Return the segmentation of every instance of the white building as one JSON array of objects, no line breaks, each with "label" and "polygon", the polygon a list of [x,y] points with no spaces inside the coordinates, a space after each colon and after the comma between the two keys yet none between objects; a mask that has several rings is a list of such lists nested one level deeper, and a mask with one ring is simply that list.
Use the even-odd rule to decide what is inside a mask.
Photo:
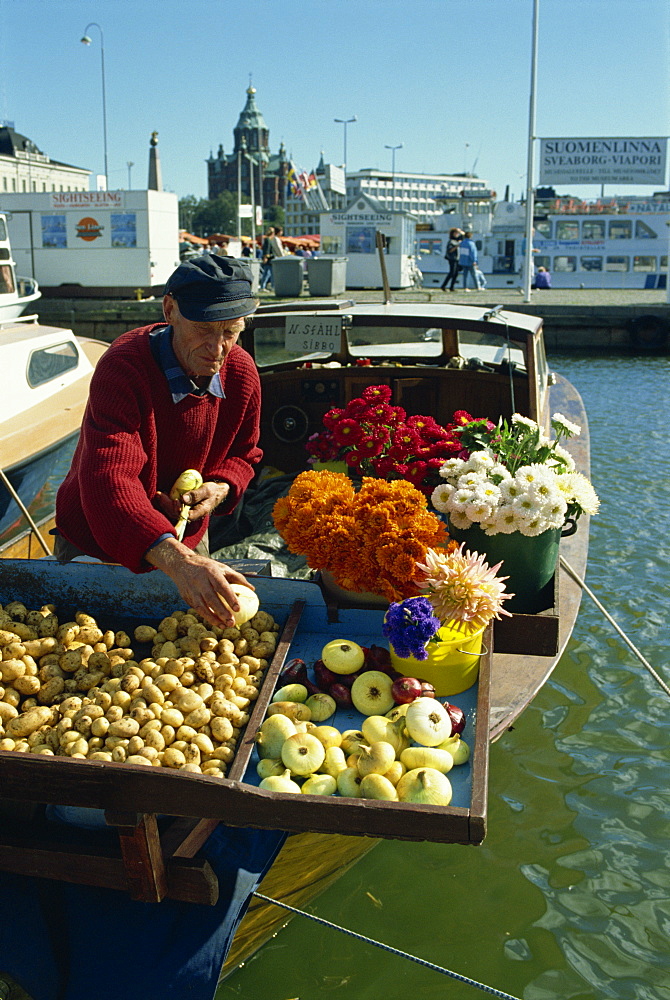
[{"label": "white building", "polygon": [[165,282],[179,262],[178,202],[176,193],[153,190],[87,191],[6,194],[0,200],[6,212],[13,253],[18,272],[37,279],[45,296],[70,296],[132,298],[140,288],[143,295],[161,294]]},{"label": "white building", "polygon": [[54,160],[40,151],[32,140],[18,133],[10,125],[2,125],[0,129],[0,205],[4,194],[82,191],[88,191],[90,171]]},{"label": "white building", "polygon": [[488,190],[488,182],[468,175],[456,175],[391,172],[367,168],[347,175],[346,180],[347,202],[350,202],[360,194],[364,194],[374,199],[387,211],[394,210],[413,214],[419,223],[431,222],[443,213],[443,200],[461,196],[461,192],[466,189],[471,192]]}]

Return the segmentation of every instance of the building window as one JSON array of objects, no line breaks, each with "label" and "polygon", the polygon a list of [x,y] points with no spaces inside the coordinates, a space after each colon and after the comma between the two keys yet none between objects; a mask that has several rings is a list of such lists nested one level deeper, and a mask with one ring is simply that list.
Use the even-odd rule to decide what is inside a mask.
[{"label": "building window", "polygon": [[627,272],[629,269],[629,258],[625,256],[608,256],[606,259],[605,270],[612,272]]},{"label": "building window", "polygon": [[633,272],[656,272],[656,256],[640,255],[633,256],[633,266],[632,268]]},{"label": "building window", "polygon": [[26,192],[27,188],[26,184],[26,180],[24,179],[22,182],[22,191],[25,192]]},{"label": "building window", "polygon": [[16,179],[14,178],[12,178],[12,190],[15,191],[16,191]]},{"label": "building window", "polygon": [[3,188],[6,192],[7,188],[7,178],[5,175],[3,178]]}]

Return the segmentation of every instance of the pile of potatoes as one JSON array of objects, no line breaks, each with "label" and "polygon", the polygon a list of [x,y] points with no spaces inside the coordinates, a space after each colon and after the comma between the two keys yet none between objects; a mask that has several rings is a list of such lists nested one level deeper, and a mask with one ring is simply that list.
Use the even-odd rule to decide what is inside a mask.
[{"label": "pile of potatoes", "polygon": [[239,735],[249,719],[249,706],[257,698],[265,670],[274,653],[279,629],[272,616],[261,610],[244,626],[224,629],[207,626],[193,610],[175,611],[161,621],[158,628],[141,624],[133,630],[136,643],[152,645],[150,656],[136,660],[130,636],[122,631],[102,630],[90,614],[77,612],[73,621],[60,622],[52,603],[30,611],[18,600],[0,607],[0,750],[165,767],[222,778],[232,760]]}]

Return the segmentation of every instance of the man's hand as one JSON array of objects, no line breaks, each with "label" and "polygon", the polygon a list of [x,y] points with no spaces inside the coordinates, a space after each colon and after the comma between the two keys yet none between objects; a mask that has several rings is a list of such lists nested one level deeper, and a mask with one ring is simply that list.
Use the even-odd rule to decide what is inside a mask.
[{"label": "man's hand", "polygon": [[224,482],[205,482],[201,488],[182,494],[181,501],[173,501],[167,493],[157,492],[155,496],[155,503],[158,508],[173,524],[177,521],[182,505],[185,504],[189,506],[188,521],[198,520],[211,512],[227,498],[230,489],[229,484]]},{"label": "man's hand", "polygon": [[185,602],[208,621],[223,628],[233,627],[235,623],[232,612],[239,610],[239,602],[229,584],[236,583],[255,589],[242,574],[215,560],[197,554],[172,537],[164,540],[148,551],[145,557],[150,564],[161,570],[172,579]]}]

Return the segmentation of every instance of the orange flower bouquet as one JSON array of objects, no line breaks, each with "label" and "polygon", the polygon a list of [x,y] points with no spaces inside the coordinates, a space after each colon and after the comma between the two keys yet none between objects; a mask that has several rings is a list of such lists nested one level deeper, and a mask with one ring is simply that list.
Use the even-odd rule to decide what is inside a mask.
[{"label": "orange flower bouquet", "polygon": [[273,511],[274,525],[291,551],[304,555],[310,568],[329,571],[340,587],[356,592],[371,592],[396,602],[417,593],[417,563],[423,563],[429,549],[449,552],[457,548],[457,543],[450,541],[444,523],[427,509],[427,498],[406,480],[387,481],[364,477],[360,490],[356,491],[347,475],[324,470],[303,472],[296,477],[287,496],[278,499]]}]

